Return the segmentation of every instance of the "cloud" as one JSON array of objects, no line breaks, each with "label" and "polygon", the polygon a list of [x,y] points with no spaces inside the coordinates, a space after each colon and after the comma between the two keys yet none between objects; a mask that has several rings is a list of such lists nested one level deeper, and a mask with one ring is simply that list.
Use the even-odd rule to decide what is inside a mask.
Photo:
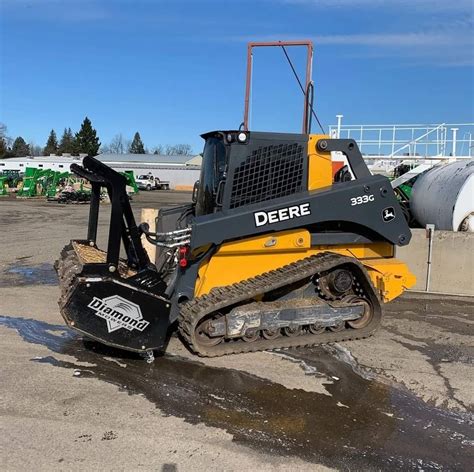
[{"label": "cloud", "polygon": [[474,8],[472,0],[456,0],[452,1],[442,0],[276,0],[281,3],[299,5],[322,8],[351,8],[349,7],[387,9],[394,8],[398,9],[403,8],[407,8],[411,10],[423,10],[428,14],[433,11],[460,11],[473,12]]},{"label": "cloud", "polygon": [[361,46],[384,47],[442,46],[456,46],[472,44],[473,39],[465,35],[457,35],[438,33],[409,32],[407,33],[396,33],[358,34],[336,35],[317,35],[313,37],[314,41],[318,44],[323,45],[348,45]]},{"label": "cloud", "polygon": [[[265,38],[252,36],[244,40],[300,39],[305,38],[312,39],[316,47],[344,47],[342,53],[347,55],[356,54],[362,57],[370,57],[375,55],[402,58],[407,58],[412,61],[428,61],[433,64],[462,66],[474,64],[474,0],[291,0],[261,0],[293,7],[307,15],[306,8],[310,8],[315,15],[318,9],[335,10],[326,14],[324,24],[315,23],[317,34],[299,34],[284,35],[276,33]],[[347,25],[347,29],[341,32],[341,25],[336,22],[341,13],[353,15],[355,20]],[[369,27],[371,31],[364,31],[358,24],[358,20],[362,20],[363,24]]]},{"label": "cloud", "polygon": [[340,34],[310,35],[301,34],[295,35],[279,34],[260,36],[238,36],[226,38],[227,40],[241,42],[307,39],[312,40],[317,51],[321,48],[343,46],[341,54],[347,57],[367,58],[377,60],[383,58],[396,58],[397,65],[433,65],[441,67],[457,67],[472,66],[474,62],[474,38],[464,27],[456,31],[420,32],[379,33],[367,34]]},{"label": "cloud", "polygon": [[342,34],[310,35],[300,34],[296,35],[280,34],[261,36],[240,36],[228,37],[229,40],[246,42],[249,41],[274,41],[276,38],[282,40],[303,39],[309,39],[313,41],[316,47],[319,45],[336,45],[359,46],[367,46],[379,48],[394,47],[406,47],[410,48],[416,46],[432,47],[433,46],[463,46],[474,45],[474,39],[468,34],[452,34],[445,32],[402,32],[398,33],[382,33],[360,34]]}]

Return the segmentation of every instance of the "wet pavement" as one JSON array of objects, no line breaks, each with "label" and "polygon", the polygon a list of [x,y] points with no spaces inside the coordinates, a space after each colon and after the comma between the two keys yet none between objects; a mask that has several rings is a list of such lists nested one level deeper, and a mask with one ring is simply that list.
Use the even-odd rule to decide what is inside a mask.
[{"label": "wet pavement", "polygon": [[31,265],[27,265],[24,261],[20,261],[17,263],[10,264],[1,270],[0,271],[0,287],[8,287],[23,286],[35,284],[42,285],[57,285],[57,276],[52,264],[48,263],[43,263]]},{"label": "wet pavement", "polygon": [[[231,356],[214,359],[199,359],[188,352],[177,338],[172,338],[166,354],[150,365],[138,357],[84,342],[62,324],[57,304],[59,292],[52,264],[69,238],[83,236],[87,227],[88,207],[50,205],[42,201],[1,201],[0,222],[5,230],[0,235],[0,334],[0,449],[9,453],[2,456],[2,470],[202,470],[327,471],[329,466],[339,470],[444,470],[469,471],[473,470],[474,341],[474,300],[418,295],[404,296],[387,306],[381,328],[372,338],[316,348]],[[187,202],[191,195],[148,192],[134,200],[134,211]],[[108,223],[106,212],[101,213],[99,224],[99,243],[105,246]]]},{"label": "wet pavement", "polygon": [[[143,395],[165,414],[182,418],[193,425],[199,423],[224,429],[233,435],[234,441],[266,453],[298,457],[304,460],[340,469],[355,470],[471,470],[474,457],[473,416],[467,413],[442,410],[429,405],[399,386],[379,381],[375,375],[357,370],[340,345],[283,351],[279,353],[304,367],[306,375],[331,379],[326,385],[328,395],[289,388],[242,371],[208,366],[200,362],[169,354],[159,357],[150,365],[135,355],[111,349],[82,339],[65,327],[35,320],[0,316],[0,325],[17,331],[24,341],[45,346],[51,351],[51,355],[32,359],[32,361],[71,370],[75,379],[92,378],[115,385],[130,395]],[[77,362],[62,359],[64,354],[72,356]]]}]

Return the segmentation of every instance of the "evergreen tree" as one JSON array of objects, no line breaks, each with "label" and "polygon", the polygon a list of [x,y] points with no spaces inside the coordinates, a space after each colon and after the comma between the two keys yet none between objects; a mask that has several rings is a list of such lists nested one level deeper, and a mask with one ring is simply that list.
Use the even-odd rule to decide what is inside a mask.
[{"label": "evergreen tree", "polygon": [[76,149],[75,142],[75,138],[71,130],[71,128],[65,128],[59,144],[59,154],[68,153],[72,154],[75,153]]},{"label": "evergreen tree", "polygon": [[144,145],[141,139],[139,132],[136,132],[134,136],[133,140],[129,148],[129,152],[133,154],[145,154],[145,150]]},{"label": "evergreen tree", "polygon": [[20,136],[15,139],[12,146],[11,153],[13,157],[22,157],[29,156],[31,153],[28,145],[22,137]]},{"label": "evergreen tree", "polygon": [[43,150],[43,154],[44,156],[48,156],[51,154],[57,154],[58,152],[58,143],[56,134],[54,130],[55,129],[52,129],[49,136],[45,147]]},{"label": "evergreen tree", "polygon": [[95,156],[98,154],[101,143],[100,142],[96,130],[92,126],[91,122],[88,117],[85,117],[80,130],[76,135],[75,143],[76,151],[79,153],[85,153],[91,156]]}]

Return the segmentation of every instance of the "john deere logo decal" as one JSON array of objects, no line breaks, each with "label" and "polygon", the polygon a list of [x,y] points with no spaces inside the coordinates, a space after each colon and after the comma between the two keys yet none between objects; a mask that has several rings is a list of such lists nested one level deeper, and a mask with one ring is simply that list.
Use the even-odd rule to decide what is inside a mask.
[{"label": "john deere logo decal", "polygon": [[121,328],[125,328],[129,331],[136,329],[139,331],[143,331],[149,324],[149,322],[143,319],[140,308],[137,304],[131,302],[117,295],[101,299],[94,297],[88,305],[88,307],[95,311],[96,315],[106,320],[109,334]]},{"label": "john deere logo decal", "polygon": [[282,208],[278,210],[274,210],[269,212],[264,211],[254,212],[255,226],[258,227],[283,221],[306,216],[311,215],[310,203],[304,203],[298,205]]},{"label": "john deere logo decal", "polygon": [[384,222],[388,222],[394,219],[395,217],[395,211],[393,207],[388,207],[384,209],[382,213],[382,217]]}]

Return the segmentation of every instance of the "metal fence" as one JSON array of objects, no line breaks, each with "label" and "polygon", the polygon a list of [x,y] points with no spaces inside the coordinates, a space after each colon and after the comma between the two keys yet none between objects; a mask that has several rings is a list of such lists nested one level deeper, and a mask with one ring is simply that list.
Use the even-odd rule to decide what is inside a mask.
[{"label": "metal fence", "polygon": [[474,156],[474,123],[410,124],[376,125],[342,125],[342,115],[337,115],[337,124],[329,127],[331,137],[351,138],[356,140],[365,159],[386,159],[399,161],[401,159],[413,160],[424,159],[437,160],[469,158]]}]

